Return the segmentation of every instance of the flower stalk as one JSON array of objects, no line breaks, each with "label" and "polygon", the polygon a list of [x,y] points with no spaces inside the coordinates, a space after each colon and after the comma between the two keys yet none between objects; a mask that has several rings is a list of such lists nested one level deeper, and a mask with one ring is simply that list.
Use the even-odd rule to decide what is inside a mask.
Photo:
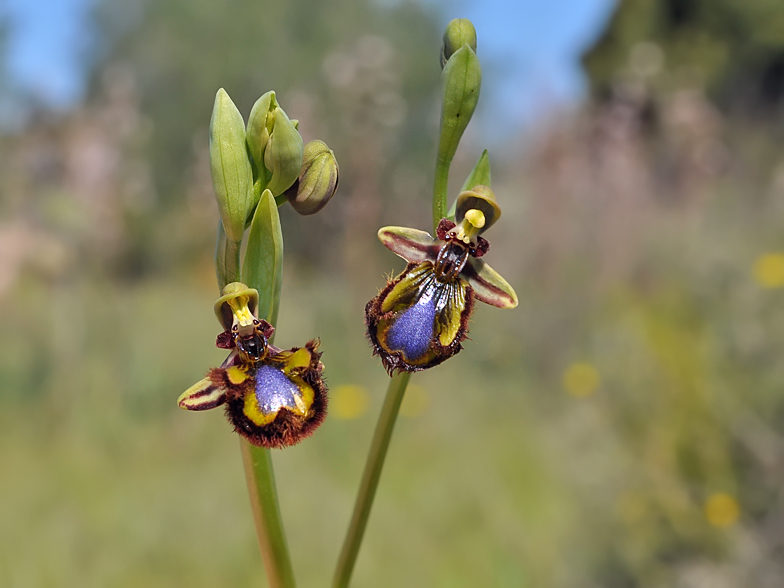
[{"label": "flower stalk", "polygon": [[[476,53],[476,31],[468,19],[455,19],[447,26],[441,50],[442,82],[442,111],[432,200],[433,232],[437,232],[442,220],[447,217],[447,203],[449,170],[460,140],[475,110],[481,83],[481,69]],[[404,362],[397,363],[386,361],[385,366],[390,372],[399,371],[391,377],[368,456],[350,524],[343,546],[334,578],[333,588],[347,588],[350,580],[365,530],[396,420],[412,372],[426,367],[400,367]],[[384,319],[379,316],[385,313],[383,302],[377,297],[366,306],[366,325],[372,343],[374,338],[371,332],[374,328],[373,323]],[[486,154],[482,155],[479,175],[487,175],[489,184],[489,167]],[[420,339],[421,333],[408,332],[404,337],[407,341]],[[372,318],[367,312],[377,302]],[[453,348],[459,351],[459,338]],[[434,365],[443,359],[438,358],[430,363]]]},{"label": "flower stalk", "polygon": [[[278,207],[288,202],[285,192],[305,177],[305,191],[294,207],[300,214],[312,214],[324,206],[337,189],[337,162],[332,151],[322,142],[318,142],[319,167],[314,175],[312,156],[303,164],[304,148],[297,121],[289,118],[280,106],[273,91],[267,92],[254,104],[247,126],[228,94],[221,88],[215,98],[209,137],[210,168],[220,216],[215,256],[216,272],[221,297],[215,302],[215,313],[223,329],[215,341],[216,346],[230,351],[226,360],[178,397],[178,405],[185,410],[202,411],[224,406],[227,419],[241,439],[241,451],[259,545],[270,588],[295,588],[295,581],[278,501],[270,449],[290,446],[310,435],[322,422],[326,413],[327,389],[323,379],[318,339],[309,340],[304,346],[283,350],[272,345],[280,302],[283,256],[283,240]],[[247,234],[244,258],[240,264],[242,246]]]},{"label": "flower stalk", "polygon": [[349,584],[367,524],[370,512],[397,417],[410,377],[410,372],[404,372],[393,376],[390,380],[385,398],[366,463],[356,501],[353,514],[340,556],[333,583],[333,588],[346,588]]},{"label": "flower stalk", "polygon": [[295,588],[295,583],[293,569],[284,531],[277,493],[272,461],[269,449],[252,445],[241,438],[240,442],[243,462],[260,551],[270,588]]}]

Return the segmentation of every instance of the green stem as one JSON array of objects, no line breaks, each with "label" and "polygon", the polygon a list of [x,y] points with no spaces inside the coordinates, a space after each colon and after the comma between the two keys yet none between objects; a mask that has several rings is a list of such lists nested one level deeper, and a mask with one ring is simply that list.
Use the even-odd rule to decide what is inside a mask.
[{"label": "green stem", "polygon": [[241,439],[240,441],[247,482],[259,545],[270,588],[295,588],[295,583],[293,570],[283,528],[270,452],[268,449],[254,446]]},{"label": "green stem", "polygon": [[346,588],[349,583],[366,527],[385,458],[399,410],[410,376],[410,372],[402,372],[391,378],[376,428],[356,501],[352,518],[343,546],[333,582],[333,588]]},{"label": "green stem", "polygon": [[451,159],[445,159],[439,154],[436,164],[435,177],[433,195],[433,206],[432,204],[434,229],[434,233],[441,219],[447,217],[447,205],[448,183],[449,171],[451,164]]},{"label": "green stem", "polygon": [[220,292],[226,284],[233,282],[240,281],[240,256],[241,242],[234,242],[228,239],[224,230],[223,223],[219,220],[217,235],[215,258],[216,266],[216,272]]},{"label": "green stem", "polygon": [[[241,450],[249,496],[255,524],[260,551],[270,588],[295,588],[293,569],[286,541],[278,499],[271,455],[268,449],[254,446],[241,439]],[[216,263],[218,278],[221,288],[228,282],[243,281],[258,290],[262,282],[280,280],[280,273],[273,270],[267,275],[249,274],[246,268],[241,275],[239,262],[241,243],[235,243],[227,238],[220,222],[216,255]],[[260,310],[260,317],[275,325],[280,289],[272,288],[273,303]],[[259,268],[260,260],[251,257],[261,255],[259,248],[253,248],[249,246],[244,265]],[[282,258],[282,238],[281,236],[280,249],[272,254]],[[251,226],[251,238],[255,229]]]}]

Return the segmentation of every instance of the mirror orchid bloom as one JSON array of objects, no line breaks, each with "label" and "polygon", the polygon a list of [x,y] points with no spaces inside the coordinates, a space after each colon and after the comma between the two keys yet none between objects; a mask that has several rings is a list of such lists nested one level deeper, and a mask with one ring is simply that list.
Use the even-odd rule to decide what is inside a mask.
[{"label": "mirror orchid bloom", "polygon": [[494,270],[481,259],[489,249],[489,242],[480,236],[499,218],[501,212],[490,189],[485,186],[479,186],[460,194],[457,199],[454,222],[443,218],[438,225],[436,239],[424,231],[402,227],[384,227],[377,234],[386,247],[408,262],[404,271],[388,282],[385,288],[366,305],[365,318],[368,337],[387,371],[420,371],[439,364],[461,350],[475,299],[499,308],[514,308],[518,303],[517,295],[509,284]]}]

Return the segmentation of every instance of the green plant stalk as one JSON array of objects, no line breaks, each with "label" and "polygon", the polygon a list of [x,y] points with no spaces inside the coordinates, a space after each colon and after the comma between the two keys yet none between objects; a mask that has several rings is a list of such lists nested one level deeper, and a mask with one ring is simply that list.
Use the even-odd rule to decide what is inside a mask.
[{"label": "green plant stalk", "polygon": [[[244,439],[240,439],[242,457],[259,547],[270,588],[296,588],[295,580],[282,522],[270,450],[250,445]],[[216,250],[216,269],[221,290],[227,283],[241,281],[240,262],[240,243],[235,244],[227,238],[222,223],[219,223]],[[267,319],[275,317],[260,317]]]},{"label": "green plant stalk", "polygon": [[293,570],[282,523],[270,450],[265,448],[253,446],[241,438],[241,449],[246,478],[257,534],[258,541],[270,588],[295,588],[295,583]]},{"label": "green plant stalk", "polygon": [[434,234],[441,219],[447,216],[448,179],[452,158],[445,158],[439,153],[436,163],[432,208],[433,214],[433,226]]},{"label": "green plant stalk", "polygon": [[215,256],[216,272],[220,292],[226,284],[240,280],[240,256],[241,242],[234,242],[228,239],[221,220],[218,225]]},{"label": "green plant stalk", "polygon": [[346,588],[349,583],[366,527],[387,451],[399,411],[410,377],[410,372],[403,372],[392,377],[390,381],[371,445],[349,528],[343,546],[333,582],[333,588]]}]

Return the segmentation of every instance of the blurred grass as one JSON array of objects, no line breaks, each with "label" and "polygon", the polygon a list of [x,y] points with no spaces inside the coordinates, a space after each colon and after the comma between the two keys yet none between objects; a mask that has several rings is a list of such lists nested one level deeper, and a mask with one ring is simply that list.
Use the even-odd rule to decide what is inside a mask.
[{"label": "blurred grass", "polygon": [[[320,335],[333,402],[330,417],[311,439],[274,456],[284,519],[300,586],[321,586],[333,571],[387,379],[364,338],[361,309],[383,284],[383,274],[403,265],[374,239],[383,224],[427,226],[432,147],[424,130],[438,126],[432,97],[439,66],[420,57],[440,40],[432,18],[414,5],[357,10],[347,1],[326,33],[312,35],[295,57],[306,68],[247,66],[250,41],[263,57],[262,35],[234,34],[228,25],[203,48],[198,42],[225,8],[204,0],[182,18],[184,3],[158,3],[129,31],[115,31],[122,19],[108,20],[119,40],[95,71],[89,99],[69,114],[37,119],[17,135],[0,135],[0,584],[12,588],[118,586],[264,586],[236,439],[220,413],[189,414],[176,408],[176,397],[224,357],[213,345],[218,327],[211,310],[217,291],[211,257],[216,216],[206,160],[206,123],[214,89],[223,84],[248,104],[272,83],[304,132],[325,137],[341,162],[341,190],[321,215],[305,219],[281,209],[287,250],[277,344],[290,347]],[[784,284],[784,164],[776,125],[717,110],[692,82],[663,90],[644,76],[575,115],[548,121],[522,145],[490,146],[494,188],[505,215],[491,231],[488,262],[515,286],[521,307],[507,313],[478,304],[464,351],[440,368],[415,376],[396,431],[356,570],[354,586],[657,588],[780,588],[784,583]],[[280,5],[286,27],[264,24],[281,44],[299,39],[302,3]],[[456,187],[481,150],[470,135],[455,164]],[[205,51],[231,66],[206,70],[198,52]],[[238,0],[233,9],[258,16],[263,6]],[[180,87],[201,87],[207,94],[183,101]],[[180,48],[150,53],[151,40]],[[105,2],[105,17],[125,4]]]},{"label": "blurred grass", "polygon": [[[732,561],[742,571],[750,565],[741,545],[750,541],[761,549],[769,518],[778,516],[781,402],[782,291],[757,282],[754,264],[777,244],[777,233],[750,222],[744,234],[721,201],[697,221],[663,213],[650,231],[662,240],[640,249],[631,281],[595,280],[582,271],[559,272],[555,286],[539,276],[513,278],[522,302],[520,310],[506,313],[479,306],[465,350],[443,368],[415,376],[410,404],[399,424],[357,569],[356,586],[624,586],[668,582],[674,567]],[[130,282],[76,275],[48,281],[26,271],[3,304],[0,344],[0,497],[0,586],[265,585],[252,529],[236,440],[220,414],[190,414],[176,409],[176,396],[223,356],[211,343],[218,330],[210,309],[215,292],[208,258],[177,274]],[[332,390],[361,387],[359,410],[333,414],[310,441],[275,455],[283,511],[300,585],[318,586],[334,565],[386,380],[363,337],[361,304],[381,283],[359,285],[304,266],[296,256],[287,261],[277,343],[293,346],[319,333]],[[506,275],[536,255],[504,256],[503,252],[526,249],[528,234],[509,223],[498,231],[490,261]],[[705,512],[717,492],[739,504],[739,523],[712,525]],[[563,381],[575,364],[594,371],[591,393],[571,395]],[[598,261],[581,253],[584,267]],[[382,256],[387,267],[400,264]]]}]

